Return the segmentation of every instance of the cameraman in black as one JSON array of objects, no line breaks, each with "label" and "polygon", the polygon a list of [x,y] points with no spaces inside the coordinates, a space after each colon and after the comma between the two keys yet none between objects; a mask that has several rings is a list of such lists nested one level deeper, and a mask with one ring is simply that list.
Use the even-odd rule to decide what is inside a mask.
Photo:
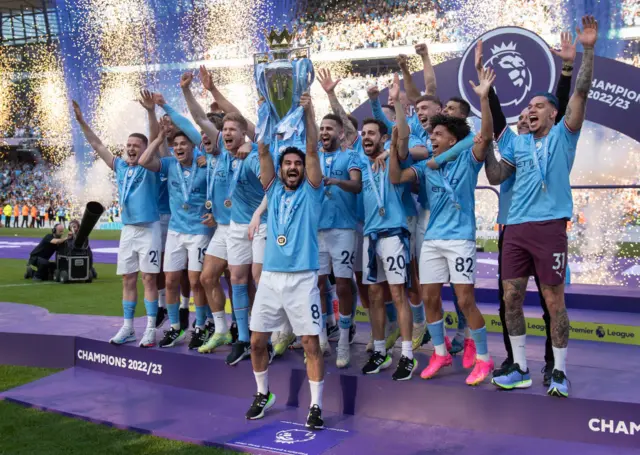
[{"label": "cameraman in black", "polygon": [[27,264],[27,270],[24,277],[26,279],[31,278],[35,281],[49,280],[56,267],[55,262],[49,261],[59,247],[72,237],[72,233],[70,231],[67,238],[63,238],[64,228],[63,224],[57,224],[52,228],[52,232],[46,235],[32,251]]}]

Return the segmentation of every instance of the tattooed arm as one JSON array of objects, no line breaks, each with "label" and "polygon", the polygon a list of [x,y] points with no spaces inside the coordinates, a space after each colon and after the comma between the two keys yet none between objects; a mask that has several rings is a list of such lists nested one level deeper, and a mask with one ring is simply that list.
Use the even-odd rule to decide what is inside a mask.
[{"label": "tattooed arm", "polygon": [[596,20],[591,16],[585,16],[582,18],[583,30],[577,29],[578,36],[578,40],[583,46],[584,50],[581,64],[574,91],[569,101],[565,116],[565,122],[567,127],[572,131],[578,131],[581,127],[585,118],[587,97],[592,84],[594,61],[594,46],[597,39],[598,25]]},{"label": "tattooed arm", "polygon": [[500,184],[509,178],[515,171],[515,167],[504,160],[498,160],[493,149],[487,151],[485,162],[485,172],[488,180],[491,185],[496,185]]}]

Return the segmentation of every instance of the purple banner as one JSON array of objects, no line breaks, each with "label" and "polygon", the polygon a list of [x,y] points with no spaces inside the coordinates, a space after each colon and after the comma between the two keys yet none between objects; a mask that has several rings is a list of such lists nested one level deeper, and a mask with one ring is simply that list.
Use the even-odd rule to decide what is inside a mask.
[{"label": "purple banner", "polygon": [[[506,117],[513,123],[521,110],[525,108],[535,92],[541,90],[554,92],[562,65],[561,60],[550,53],[547,44],[536,34],[528,30],[516,27],[501,27],[488,32],[476,39],[467,49],[461,58],[456,58],[434,66],[438,89],[437,93],[443,102],[454,96],[461,96],[470,103],[474,114],[479,115],[479,100],[470,87],[468,80],[477,80],[474,64],[474,49],[478,39],[483,39],[483,59],[485,67],[493,67],[497,74],[494,85]],[[640,130],[637,126],[637,120],[640,116],[640,69],[611,59],[595,56],[594,73],[586,115],[587,120],[620,132],[640,142]],[[372,116],[369,103],[365,102],[352,113],[360,120]],[[572,81],[572,90],[575,85],[582,57],[579,51],[574,66]],[[419,90],[424,91],[424,79],[421,71],[413,74],[413,79]],[[381,91],[381,101],[388,98],[388,88]]]},{"label": "purple banner", "polygon": [[277,453],[304,455],[319,455],[323,453],[354,434],[354,432],[340,429],[326,428],[321,431],[309,431],[302,424],[284,421],[279,421],[239,436],[232,440],[228,444],[250,449],[265,450]]}]

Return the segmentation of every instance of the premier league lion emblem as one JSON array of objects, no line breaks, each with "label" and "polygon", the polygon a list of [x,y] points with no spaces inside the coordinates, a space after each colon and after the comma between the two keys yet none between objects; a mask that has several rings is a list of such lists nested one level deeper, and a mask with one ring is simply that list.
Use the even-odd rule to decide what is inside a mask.
[{"label": "premier league lion emblem", "polygon": [[[510,42],[507,44],[502,42],[500,46],[492,46],[491,51],[492,57],[484,63],[484,68],[491,67],[496,71],[497,79],[506,75],[514,86],[523,89],[519,92],[513,92],[517,96],[510,99],[502,99],[501,94],[497,93],[500,98],[501,106],[508,106],[514,104],[520,105],[526,97],[530,94],[532,83],[532,76],[526,62],[523,57],[517,50],[517,44]],[[503,85],[507,81],[501,81]]]},{"label": "premier league lion emblem", "polygon": [[291,429],[289,430],[284,430],[276,432],[275,441],[276,443],[285,444],[292,444],[306,442],[310,441],[316,438],[316,434],[310,431],[297,429]]},{"label": "premier league lion emblem", "polygon": [[556,76],[556,63],[546,42],[533,32],[519,27],[501,27],[483,34],[468,47],[463,56],[458,71],[458,86],[462,97],[470,103],[472,111],[476,116],[480,116],[480,103],[468,81],[477,79],[474,58],[476,44],[481,38],[483,42],[483,66],[492,68],[496,74],[494,86],[508,123],[515,123],[519,114],[528,104],[533,93],[540,91],[553,92]]}]

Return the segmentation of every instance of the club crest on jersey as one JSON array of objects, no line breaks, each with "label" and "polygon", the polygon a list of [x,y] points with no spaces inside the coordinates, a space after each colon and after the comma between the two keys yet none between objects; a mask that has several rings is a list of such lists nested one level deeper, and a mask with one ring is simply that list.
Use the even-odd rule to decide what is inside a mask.
[{"label": "club crest on jersey", "polygon": [[127,174],[130,178],[133,174],[133,169],[129,169],[127,173]]},{"label": "club crest on jersey", "polygon": [[528,105],[533,93],[540,91],[552,92],[556,78],[556,65],[547,43],[539,36],[533,32],[520,27],[499,27],[480,36],[469,45],[462,58],[458,70],[458,87],[463,98],[470,103],[473,114],[480,117],[480,101],[468,82],[470,80],[477,81],[477,76],[474,59],[476,43],[482,38],[483,43],[483,68],[492,68],[496,74],[494,86],[508,123],[515,123],[521,111]]}]

